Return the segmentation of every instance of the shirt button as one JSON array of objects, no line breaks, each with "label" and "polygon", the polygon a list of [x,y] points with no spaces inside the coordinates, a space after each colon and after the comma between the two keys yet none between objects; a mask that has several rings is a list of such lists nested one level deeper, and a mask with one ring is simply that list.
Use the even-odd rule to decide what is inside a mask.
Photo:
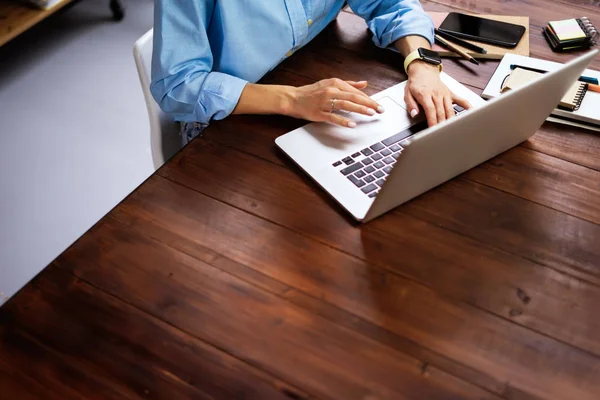
[{"label": "shirt button", "polygon": [[293,53],[293,51],[291,50],[286,53],[286,57],[290,57]]},{"label": "shirt button", "polygon": [[313,22],[312,18],[311,20],[310,18],[307,22],[308,26],[311,26]]}]

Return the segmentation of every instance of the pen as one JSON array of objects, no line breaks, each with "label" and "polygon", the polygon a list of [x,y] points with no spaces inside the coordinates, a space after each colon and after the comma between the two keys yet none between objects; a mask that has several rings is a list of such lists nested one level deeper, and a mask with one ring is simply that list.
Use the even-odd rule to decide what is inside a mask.
[{"label": "pen", "polygon": [[436,40],[443,45],[452,51],[458,54],[470,62],[474,64],[479,65],[479,64],[480,63],[467,53],[453,45],[438,35],[435,35],[435,40]]},{"label": "pen", "polygon": [[600,85],[588,83],[588,90],[595,92],[600,93]]},{"label": "pen", "polygon": [[[547,71],[537,69],[533,68],[512,64],[510,66],[511,71],[512,70],[516,68],[519,68],[539,73],[546,73]],[[584,82],[591,84],[598,85],[599,82],[598,79],[591,77],[584,76],[580,76],[578,80]]]},{"label": "pen", "polygon": [[449,33],[435,29],[435,33],[444,38],[450,41],[463,47],[481,54],[487,54],[487,51],[483,48],[471,43],[461,39]]}]

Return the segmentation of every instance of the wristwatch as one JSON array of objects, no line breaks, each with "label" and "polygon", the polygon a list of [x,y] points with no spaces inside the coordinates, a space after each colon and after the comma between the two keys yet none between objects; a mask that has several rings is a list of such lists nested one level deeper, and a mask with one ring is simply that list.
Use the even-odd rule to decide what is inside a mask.
[{"label": "wristwatch", "polygon": [[440,57],[438,53],[429,49],[425,48],[419,48],[409,54],[405,59],[404,64],[404,68],[406,72],[407,69],[412,62],[416,60],[421,60],[430,64],[437,65],[441,73],[442,71],[442,62]]}]

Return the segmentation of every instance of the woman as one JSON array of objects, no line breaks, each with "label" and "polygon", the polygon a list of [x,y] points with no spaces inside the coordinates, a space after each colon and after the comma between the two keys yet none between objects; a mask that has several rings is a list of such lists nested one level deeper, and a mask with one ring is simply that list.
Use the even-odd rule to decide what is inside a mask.
[{"label": "woman", "polygon": [[[350,128],[355,127],[355,123],[333,111],[342,110],[369,115],[384,112],[383,108],[361,91],[368,83],[329,79],[300,87],[255,84],[258,80],[287,57],[306,44],[334,20],[346,2],[342,0],[157,0],[155,6],[154,44],[151,92],[161,108],[182,123],[182,136],[184,143],[200,133],[211,120],[220,120],[231,114],[281,114],[312,121],[326,121]],[[417,116],[421,105],[430,126],[454,116],[452,102],[468,108],[468,103],[452,94],[440,79],[440,68],[415,56],[420,48],[430,49],[433,42],[433,23],[416,0],[347,0],[349,5],[355,13],[365,19],[374,36],[373,41],[379,47],[394,47],[404,56],[414,60],[406,66],[408,77],[405,98],[410,115]]]}]

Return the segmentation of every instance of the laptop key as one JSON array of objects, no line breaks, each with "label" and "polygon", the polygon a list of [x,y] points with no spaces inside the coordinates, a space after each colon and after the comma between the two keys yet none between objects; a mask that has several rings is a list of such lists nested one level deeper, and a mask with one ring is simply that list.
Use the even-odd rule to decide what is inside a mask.
[{"label": "laptop key", "polygon": [[369,155],[373,154],[373,152],[370,148],[366,148],[361,151],[361,153],[365,156],[371,156]]},{"label": "laptop key", "polygon": [[374,164],[374,166],[378,169],[380,169],[384,167],[386,165],[383,162],[379,161]]},{"label": "laptop key", "polygon": [[392,166],[388,166],[384,168],[383,171],[387,174],[389,175],[391,172],[393,168]]},{"label": "laptop key", "polygon": [[456,104],[453,107],[456,114],[460,113],[465,110],[464,108]]},{"label": "laptop key", "polygon": [[350,164],[354,163],[354,161],[351,157],[347,157],[341,160],[347,165],[351,165]]},{"label": "laptop key", "polygon": [[393,158],[397,160],[399,157],[401,153],[394,153],[392,156]]},{"label": "laptop key", "polygon": [[342,164],[342,161],[337,161],[332,164],[334,166],[332,167],[337,167]]},{"label": "laptop key", "polygon": [[381,178],[385,175],[384,172],[379,170],[380,171],[376,171],[373,175],[377,178]]},{"label": "laptop key", "polygon": [[376,179],[373,177],[374,176],[368,175],[364,178],[363,178],[365,182],[370,183],[374,181]]},{"label": "laptop key", "polygon": [[381,143],[377,143],[371,146],[369,147],[374,151],[379,151],[385,148],[385,146]]},{"label": "laptop key", "polygon": [[385,181],[385,179],[380,179],[375,183],[380,187],[382,187],[384,185]]},{"label": "laptop key", "polygon": [[363,166],[363,164],[359,162],[358,162],[345,168],[340,171],[343,175],[348,175],[362,168]]},{"label": "laptop key", "polygon": [[368,195],[371,199],[372,198],[376,197],[379,192],[377,191],[376,192],[372,192]]},{"label": "laptop key", "polygon": [[373,155],[372,154],[371,158],[376,161],[381,159],[384,157],[378,153],[377,153]]},{"label": "laptop key", "polygon": [[361,189],[365,194],[369,193],[379,188],[374,184],[369,184]]},{"label": "laptop key", "polygon": [[392,145],[389,149],[394,152],[397,152],[402,150],[402,147],[400,145],[396,144],[395,144],[393,145]]},{"label": "laptop key", "polygon": [[360,156],[360,152],[355,152],[357,153],[352,154],[352,158],[355,158]]},{"label": "laptop key", "polygon": [[367,166],[364,170],[365,172],[369,174],[375,171],[375,168],[372,166],[371,165]]},{"label": "laptop key", "polygon": [[395,161],[395,159],[391,157],[386,157],[383,161],[385,164],[390,165],[388,164],[393,164]]},{"label": "laptop key", "polygon": [[361,161],[364,165],[368,165],[374,162],[371,158],[368,157],[366,158]]},{"label": "laptop key", "polygon": [[348,178],[353,184],[360,188],[366,184],[363,180],[357,178],[352,175],[349,175]]},{"label": "laptop key", "polygon": [[387,146],[390,146],[418,132],[427,128],[427,121],[423,121],[418,123],[408,128],[407,129],[396,134],[387,139],[386,139],[381,142]]},{"label": "laptop key", "polygon": [[393,153],[392,152],[392,151],[388,149],[383,149],[385,150],[380,151],[380,154],[383,156],[388,156]]},{"label": "laptop key", "polygon": [[361,178],[363,177],[367,174],[362,170],[360,170],[354,174],[356,176],[354,177]]}]

